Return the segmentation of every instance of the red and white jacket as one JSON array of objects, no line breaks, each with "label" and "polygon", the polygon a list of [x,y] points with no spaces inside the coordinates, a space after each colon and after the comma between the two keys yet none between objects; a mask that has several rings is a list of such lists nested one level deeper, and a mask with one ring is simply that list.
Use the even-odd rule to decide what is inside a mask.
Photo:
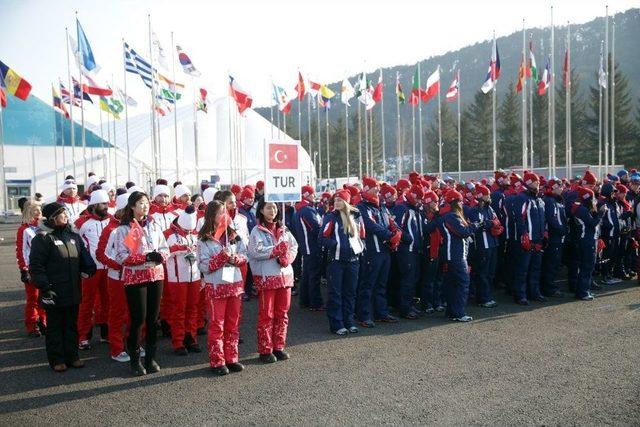
[{"label": "red and white jacket", "polygon": [[75,227],[78,233],[84,241],[86,247],[96,264],[96,269],[104,269],[108,268],[96,258],[96,252],[101,234],[108,224],[111,218],[108,214],[103,220],[94,214],[87,212],[87,214],[80,217],[75,223]]},{"label": "red and white jacket", "polygon": [[65,208],[69,217],[69,223],[73,224],[77,221],[81,214],[87,207],[87,203],[81,200],[78,196],[74,197],[65,197],[59,196],[56,202],[62,204]]},{"label": "red and white jacket", "polygon": [[[164,231],[164,235],[170,252],[166,262],[167,278],[167,282],[178,283],[187,283],[200,281],[201,275],[198,267],[197,252],[197,232],[188,232],[173,223],[169,229]],[[191,252],[195,256],[190,260],[184,257]]]},{"label": "red and white jacket", "polygon": [[108,212],[110,215],[114,215],[116,211],[116,201],[114,200],[110,200],[108,203]]},{"label": "red and white jacket", "polygon": [[99,239],[97,248],[95,253],[97,260],[108,268],[107,276],[111,279],[121,281],[122,279],[122,267],[115,259],[115,233],[120,223],[118,219],[111,217],[109,222],[102,232]]},{"label": "red and white jacket", "polygon": [[165,206],[161,206],[156,203],[151,203],[149,215],[159,226],[162,231],[168,230],[173,222],[178,216],[178,214],[175,210],[172,204]]},{"label": "red and white jacket", "polygon": [[31,242],[39,230],[38,226],[38,222],[37,220],[30,223],[23,223],[19,228],[16,235],[16,258],[19,269],[27,271],[29,267],[29,259],[31,247]]}]

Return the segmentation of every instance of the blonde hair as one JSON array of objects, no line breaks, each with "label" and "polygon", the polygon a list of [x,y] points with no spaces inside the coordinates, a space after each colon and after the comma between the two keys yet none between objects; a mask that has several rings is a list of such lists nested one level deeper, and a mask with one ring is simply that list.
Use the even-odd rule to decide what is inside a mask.
[{"label": "blonde hair", "polygon": [[31,210],[33,207],[37,207],[41,208],[41,203],[34,200],[27,200],[23,206],[22,213],[22,219],[23,223],[30,223],[32,220]]},{"label": "blonde hair", "polygon": [[357,226],[353,216],[351,213],[359,210],[354,207],[347,202],[343,200],[344,205],[344,209],[336,209],[340,214],[344,229],[346,234],[351,237],[355,237],[357,232]]}]

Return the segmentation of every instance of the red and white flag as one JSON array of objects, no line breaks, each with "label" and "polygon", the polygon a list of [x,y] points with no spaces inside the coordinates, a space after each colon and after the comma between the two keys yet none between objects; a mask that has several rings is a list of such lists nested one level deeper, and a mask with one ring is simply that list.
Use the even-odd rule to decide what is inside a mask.
[{"label": "red and white flag", "polygon": [[245,91],[240,87],[232,76],[229,76],[230,80],[230,95],[235,101],[239,111],[242,115],[247,109],[251,107],[252,103],[252,97]]},{"label": "red and white flag", "polygon": [[379,103],[382,101],[383,97],[383,87],[382,74],[380,71],[380,74],[378,82],[374,89],[372,94],[372,98],[375,103]]},{"label": "red and white flag", "polygon": [[113,92],[110,88],[99,85],[87,74],[89,73],[83,73],[87,83],[83,83],[83,91],[90,94],[107,97],[107,96],[111,96]]},{"label": "red and white flag", "polygon": [[451,84],[446,94],[446,100],[450,102],[457,100],[457,99],[459,95],[459,80],[460,82],[459,70],[456,70],[456,73],[454,79]]},{"label": "red and white flag", "polygon": [[316,97],[316,96],[319,92],[322,86],[320,83],[312,82],[314,81],[309,80],[308,82],[309,84],[309,86],[308,90],[312,97]]},{"label": "red and white flag", "polygon": [[269,169],[298,169],[298,145],[294,144],[281,144],[273,143],[269,145]]},{"label": "red and white flag", "polygon": [[301,72],[299,72],[298,81],[295,87],[296,90],[298,95],[297,96],[298,100],[301,101],[303,100],[306,93],[306,87],[305,82],[302,75],[301,76]]},{"label": "red and white flag", "polygon": [[434,72],[428,77],[426,85],[426,90],[423,96],[423,102],[427,103],[428,101],[437,96],[440,90],[440,68],[439,65],[435,72]]}]

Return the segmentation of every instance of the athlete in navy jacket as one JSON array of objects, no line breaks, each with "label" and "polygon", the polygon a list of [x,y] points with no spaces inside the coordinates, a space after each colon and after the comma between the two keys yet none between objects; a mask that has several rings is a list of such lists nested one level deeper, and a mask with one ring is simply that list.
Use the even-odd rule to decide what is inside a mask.
[{"label": "athlete in navy jacket", "polygon": [[543,200],[545,205],[546,235],[546,242],[543,255],[541,279],[541,293],[546,297],[561,297],[562,295],[555,280],[562,256],[562,250],[564,241],[569,231],[564,201],[561,195],[563,191],[563,186],[561,181],[557,178],[553,177],[548,180]]}]

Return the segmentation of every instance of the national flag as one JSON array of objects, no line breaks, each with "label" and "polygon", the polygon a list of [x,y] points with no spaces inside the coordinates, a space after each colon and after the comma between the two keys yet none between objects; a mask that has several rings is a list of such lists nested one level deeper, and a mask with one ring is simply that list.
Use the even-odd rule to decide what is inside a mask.
[{"label": "national flag", "polygon": [[451,84],[447,92],[445,97],[447,101],[451,102],[457,100],[457,99],[459,95],[460,77],[460,72],[457,68],[456,73],[454,79]]},{"label": "national flag", "polygon": [[90,71],[95,70],[97,66],[88,40],[84,32],[78,19],[76,19],[77,23],[77,40],[78,44],[77,49],[78,58],[81,62],[82,66],[86,71]]},{"label": "national flag", "polygon": [[[22,100],[26,100],[28,97],[32,88],[31,84],[23,78],[15,71],[1,61],[0,62],[0,75],[3,81],[2,85],[5,87],[7,92]],[[6,105],[6,100],[5,98],[5,107]],[[6,98],[6,95],[2,96]]]},{"label": "national flag", "polygon": [[329,88],[325,85],[321,85],[320,92],[319,91],[320,97],[319,101],[321,101],[320,105],[326,109],[330,109],[331,107],[331,100],[335,95],[335,93]]},{"label": "national flag", "polygon": [[206,89],[200,87],[199,91],[200,95],[200,100],[199,98],[196,102],[197,111],[202,111],[205,113],[209,112],[208,111],[208,104],[207,93]]},{"label": "national flag", "polygon": [[355,90],[349,80],[345,78],[342,83],[341,88],[341,102],[349,107],[350,105],[349,101],[353,98],[355,94]]},{"label": "national flag", "polygon": [[175,46],[178,53],[178,57],[179,61],[182,66],[185,73],[194,77],[200,77],[201,73],[197,70],[191,61],[188,55],[182,50],[180,46]]},{"label": "national flag", "polygon": [[84,74],[87,83],[83,84],[83,91],[89,94],[101,96],[110,96],[114,93],[110,88],[106,88],[102,87],[95,82],[88,74]]},{"label": "national flag", "polygon": [[58,110],[68,119],[70,118],[69,112],[67,110],[62,101],[62,98],[60,94],[52,84],[52,94],[53,104],[54,108]]},{"label": "national flag", "polygon": [[277,86],[273,83],[273,88],[274,92],[273,94],[275,102],[278,106],[279,111],[283,112],[285,114],[289,113],[291,109],[291,102],[292,98],[290,98],[284,88]]},{"label": "national flag", "polygon": [[565,55],[563,63],[563,83],[566,88],[568,84],[569,74],[569,53],[568,49],[565,53]]},{"label": "national flag", "polygon": [[166,70],[169,70],[166,53],[162,46],[156,33],[153,30],[151,39],[153,48],[154,56],[158,64]]},{"label": "national flag", "polygon": [[395,88],[397,98],[397,102],[401,104],[405,104],[406,100],[400,81],[400,76],[399,72],[396,72],[396,90]]},{"label": "national flag", "polygon": [[428,77],[426,87],[423,98],[423,102],[427,103],[427,102],[435,97],[440,91],[440,67],[438,66],[436,70]]},{"label": "national flag", "polygon": [[496,83],[500,75],[500,61],[498,49],[496,40],[494,38],[491,57],[487,75],[484,83],[481,88],[482,92],[486,94],[495,88]]},{"label": "national flag", "polygon": [[383,98],[383,86],[382,73],[380,72],[379,78],[378,82],[373,91],[372,96],[373,101],[377,103],[381,102]]},{"label": "national flag", "polygon": [[537,82],[538,80],[538,76],[537,67],[533,50],[533,46],[532,41],[530,38],[529,47],[529,61],[527,69],[527,75],[526,73],[527,78],[531,78],[533,82]]},{"label": "national flag", "polygon": [[157,72],[157,78],[156,83],[158,94],[161,98],[166,100],[174,105],[182,97],[181,90],[184,89],[184,84],[175,82],[170,79],[161,73]]},{"label": "national flag", "polygon": [[122,89],[118,88],[118,92],[120,96],[120,97],[125,103],[125,104],[133,107],[137,107],[138,104],[136,100],[122,91]]},{"label": "national flag", "polygon": [[142,228],[135,219],[129,223],[130,229],[126,236],[124,237],[123,241],[123,245],[129,249],[130,254],[136,254],[138,251],[142,242],[143,237],[144,233]]},{"label": "national flag", "polygon": [[600,86],[605,89],[607,88],[607,74],[604,68],[603,49],[602,45],[601,44],[601,49],[599,63],[598,80],[599,86]]},{"label": "national flag", "polygon": [[542,96],[546,94],[551,82],[551,76],[549,70],[549,58],[547,58],[547,60],[546,65],[540,80],[538,83],[538,95]]},{"label": "national flag", "polygon": [[302,75],[301,76],[301,72],[299,72],[298,75],[298,81],[295,87],[295,89],[297,92],[297,97],[299,101],[303,100],[306,93],[306,89],[305,82]]},{"label": "national flag", "polygon": [[81,101],[80,99],[75,97],[76,96],[72,96],[65,86],[60,81],[60,91],[62,98],[63,103],[69,104],[78,107],[82,106],[81,105]]},{"label": "national flag", "polygon": [[269,144],[269,169],[297,169],[298,165],[298,145],[292,144]]},{"label": "national flag", "polygon": [[74,98],[81,100],[82,104],[82,100],[86,100],[93,104],[93,101],[88,94],[84,91],[84,86],[81,90],[81,86],[79,82],[73,77],[72,76],[72,80],[74,92]]},{"label": "national flag", "polygon": [[520,93],[523,89],[526,76],[525,64],[525,60],[526,59],[522,58],[519,69],[518,75],[518,79],[516,85],[516,89],[517,93]]},{"label": "national flag", "polygon": [[227,234],[228,227],[232,226],[233,223],[226,209],[223,209],[222,216],[217,223],[216,229],[214,232],[214,239],[219,241],[226,232]]},{"label": "national flag", "polygon": [[128,72],[139,75],[146,86],[150,89],[152,88],[153,76],[154,71],[150,63],[142,57],[124,41],[123,49],[124,47],[124,54],[125,70]]},{"label": "national flag", "polygon": [[420,86],[420,78],[417,66],[412,80],[412,90],[410,96],[409,103],[412,105],[417,105],[422,97],[423,97],[424,93]]},{"label": "national flag", "polygon": [[7,91],[3,76],[3,75],[0,71],[0,107],[2,108],[6,108],[7,104]]},{"label": "national flag", "polygon": [[358,80],[356,95],[361,103],[365,105],[365,110],[369,111],[374,107],[376,103],[373,99],[373,89],[370,82],[367,78],[367,74],[363,72],[359,81]]},{"label": "national flag", "polygon": [[245,91],[240,87],[232,76],[229,76],[230,81],[229,85],[230,95],[235,101],[237,105],[240,114],[243,114],[245,110],[251,107],[252,103],[252,97]]}]

